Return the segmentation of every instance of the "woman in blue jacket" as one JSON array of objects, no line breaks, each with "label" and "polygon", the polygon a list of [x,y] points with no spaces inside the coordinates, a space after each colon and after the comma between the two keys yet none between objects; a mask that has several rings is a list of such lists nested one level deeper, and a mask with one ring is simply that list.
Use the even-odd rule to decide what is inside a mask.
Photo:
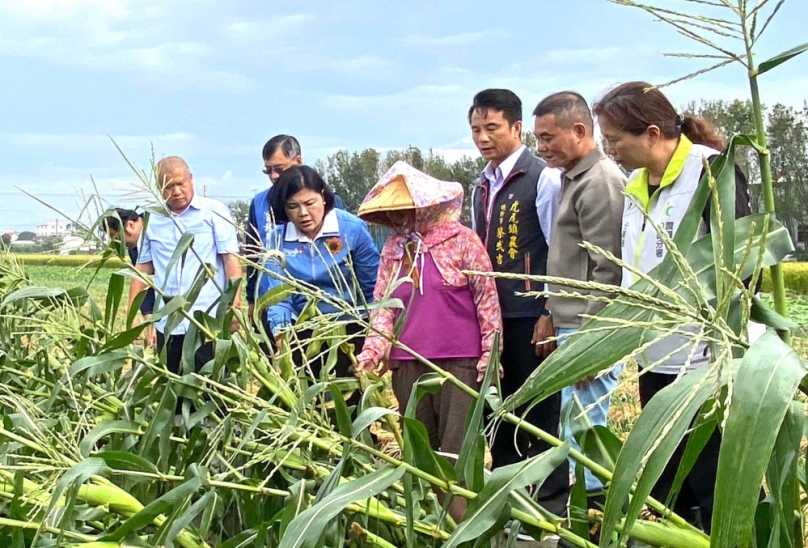
[{"label": "woman in blue jacket", "polygon": [[[267,243],[267,248],[284,254],[285,266],[272,255],[266,262],[266,270],[277,275],[263,273],[259,280],[259,297],[283,282],[277,276],[294,278],[358,308],[360,314],[367,315],[361,310],[372,301],[379,262],[379,252],[365,223],[353,214],[335,208],[335,195],[316,171],[308,166],[295,166],[283,172],[272,193],[272,209],[277,225]],[[269,307],[264,317],[266,329],[277,341],[295,322],[307,304],[307,297],[299,292]],[[361,326],[350,322],[346,326],[347,332],[356,348],[361,349],[364,342],[364,334]],[[335,369],[337,376],[349,376],[350,358],[340,351]],[[316,303],[321,313],[330,314],[338,313],[340,309],[322,300]],[[323,360],[313,360],[310,365],[315,376],[319,376]],[[296,337],[302,341],[311,337],[311,330],[297,330]],[[301,354],[295,351],[295,361],[301,366]]]}]

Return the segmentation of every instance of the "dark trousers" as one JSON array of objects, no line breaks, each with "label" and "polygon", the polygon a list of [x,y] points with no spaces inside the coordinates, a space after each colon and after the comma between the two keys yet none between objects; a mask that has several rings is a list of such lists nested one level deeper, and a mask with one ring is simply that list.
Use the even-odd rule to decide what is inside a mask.
[{"label": "dark trousers", "polygon": [[[503,351],[500,357],[505,376],[501,379],[502,395],[503,399],[515,393],[542,361],[536,356],[534,346],[531,342],[533,331],[537,318],[523,318],[507,319],[503,320]],[[519,462],[549,450],[551,446],[547,443],[504,421],[499,424],[490,446],[494,468]],[[566,458],[561,466],[555,469],[540,487],[537,501],[547,510],[559,516],[565,515],[569,492],[569,466]],[[561,393],[557,392],[535,406],[523,417],[526,421],[554,436],[558,434],[561,402]],[[514,411],[515,415],[522,416],[528,406],[523,406]]]},{"label": "dark trousers", "polygon": [[[306,348],[313,334],[312,330],[301,330],[297,334],[300,343],[299,346],[295,340],[291,342],[293,362],[297,368],[304,366],[305,361],[305,354]],[[351,323],[346,325],[346,331],[349,338],[348,342],[354,345],[354,352],[356,356],[361,352],[365,339],[364,332],[361,325]],[[349,370],[352,364],[350,357],[339,348],[337,351],[337,359],[334,368],[334,372],[337,377],[353,377]],[[307,362],[316,380],[319,376],[328,359],[328,353],[325,343],[320,351],[320,355]]]},{"label": "dark trousers", "polygon": [[[183,344],[185,340],[185,335],[169,335],[167,339],[161,331],[157,331],[157,352],[161,353],[164,347],[166,347],[166,366],[169,371],[182,376],[182,364],[181,366]],[[205,364],[214,358],[214,347],[212,342],[207,342],[199,347],[196,351],[194,357],[194,371],[199,372]],[[182,398],[177,398],[176,414],[180,414],[182,406]]]},{"label": "dark trousers", "polygon": [[[180,335],[170,335],[167,341],[166,356],[166,363],[167,369],[173,373],[181,375],[181,370],[182,350],[185,339],[185,334]],[[212,342],[207,342],[199,347],[195,352],[194,359],[195,371],[200,371],[203,365],[214,358],[214,348]],[[166,338],[163,333],[157,331],[157,352],[162,352],[163,347],[166,346]]]},{"label": "dark trousers", "polygon": [[[676,513],[695,525],[700,526],[709,534],[711,527],[718,460],[721,438],[720,432],[717,427],[702,451],[684,482],[672,508]],[[687,435],[676,449],[651,493],[654,498],[665,503],[673,484],[688,440]],[[645,371],[639,378],[639,388],[641,403],[644,408],[655,394],[674,382],[676,376]]]}]

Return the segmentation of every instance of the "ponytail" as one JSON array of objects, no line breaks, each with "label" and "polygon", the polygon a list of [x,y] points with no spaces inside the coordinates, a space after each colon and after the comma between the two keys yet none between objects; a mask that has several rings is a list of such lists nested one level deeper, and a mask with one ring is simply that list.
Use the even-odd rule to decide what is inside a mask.
[{"label": "ponytail", "polygon": [[692,143],[707,146],[720,151],[724,149],[726,145],[725,141],[715,126],[705,119],[688,115],[684,115],[682,119],[681,131]]},{"label": "ponytail", "polygon": [[642,135],[648,127],[654,125],[658,127],[663,137],[667,139],[677,139],[683,134],[693,143],[708,146],[721,151],[725,145],[724,140],[714,126],[705,119],[679,114],[675,108],[664,94],[657,88],[646,82],[629,82],[620,85],[609,91],[594,105],[593,113],[601,119],[606,119],[616,127],[633,135]]}]

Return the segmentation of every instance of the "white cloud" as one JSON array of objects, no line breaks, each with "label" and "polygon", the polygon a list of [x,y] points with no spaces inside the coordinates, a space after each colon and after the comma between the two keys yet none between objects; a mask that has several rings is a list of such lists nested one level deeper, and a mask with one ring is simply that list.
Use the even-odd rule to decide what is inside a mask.
[{"label": "white cloud", "polygon": [[27,0],[20,2],[6,2],[0,5],[0,55],[28,59],[39,59],[62,66],[119,73],[143,86],[157,86],[163,89],[220,89],[234,93],[241,93],[253,89],[253,81],[245,75],[212,66],[216,51],[209,44],[192,40],[177,40],[172,27],[162,25],[165,20],[177,17],[179,13],[165,13],[171,7],[132,0]]},{"label": "white cloud", "polygon": [[280,70],[290,73],[323,72],[332,72],[350,76],[355,75],[363,78],[374,79],[383,79],[389,77],[394,64],[389,60],[372,54],[364,54],[352,57],[338,57],[326,52],[314,52],[306,51],[296,46],[286,46],[273,49],[271,56],[266,55],[264,61],[265,66],[271,65],[273,70]]},{"label": "white cloud", "polygon": [[67,152],[88,152],[101,150],[105,151],[114,149],[115,142],[125,153],[129,150],[148,150],[152,145],[156,148],[166,145],[188,144],[196,139],[193,134],[182,132],[152,136],[125,135],[115,136],[110,136],[99,134],[60,134],[20,133],[0,134],[0,139],[9,139],[12,145],[19,148],[28,148]]},{"label": "white cloud", "polygon": [[484,39],[488,35],[493,33],[489,31],[483,31],[481,32],[464,32],[455,34],[439,36],[430,36],[419,34],[408,35],[400,40],[400,44],[405,47],[426,48],[434,48],[457,47],[468,46],[476,43]]},{"label": "white cloud", "polygon": [[539,56],[544,58],[547,62],[554,63],[596,63],[613,58],[620,52],[619,48],[615,47],[604,47],[602,48],[591,48],[559,49],[546,51],[543,55],[539,52]]},{"label": "white cloud", "polygon": [[231,36],[242,39],[254,39],[258,38],[272,40],[277,39],[278,35],[282,35],[298,29],[305,24],[315,20],[314,15],[310,14],[301,13],[297,14],[280,15],[262,19],[245,21],[237,21],[227,25],[226,29]]},{"label": "white cloud", "polygon": [[478,158],[480,155],[479,151],[475,148],[457,148],[459,149],[451,148],[436,148],[432,149],[434,153],[441,156],[449,163],[453,163],[465,157],[474,158]]},{"label": "white cloud", "polygon": [[331,95],[323,98],[323,106],[343,110],[356,110],[363,109],[374,110],[381,109],[410,108],[414,107],[440,109],[441,105],[456,104],[459,99],[469,94],[469,90],[458,84],[445,85],[425,84],[404,91],[385,95],[360,96],[356,95]]},{"label": "white cloud", "polygon": [[63,192],[68,189],[81,188],[92,190],[91,175],[97,182],[105,181],[101,188],[106,192],[123,188],[132,189],[131,182],[136,175],[126,162],[131,162],[140,170],[149,172],[152,161],[168,155],[181,155],[192,163],[196,159],[205,156],[205,146],[196,135],[184,132],[177,132],[150,136],[144,135],[115,135],[109,136],[98,133],[10,133],[0,134],[0,147],[17,151],[23,158],[40,159],[25,177],[0,172],[0,189],[5,178],[9,181],[7,186],[22,185],[35,188],[39,191],[58,190]]}]

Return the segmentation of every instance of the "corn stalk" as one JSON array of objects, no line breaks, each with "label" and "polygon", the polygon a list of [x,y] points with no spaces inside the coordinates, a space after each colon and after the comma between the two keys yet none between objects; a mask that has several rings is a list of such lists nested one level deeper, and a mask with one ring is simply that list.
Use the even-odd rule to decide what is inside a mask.
[{"label": "corn stalk", "polygon": [[[755,120],[756,133],[751,144],[759,155],[763,201],[766,213],[775,214],[774,191],[764,118],[765,110],[761,102],[758,81],[759,76],[807,50],[808,43],[802,44],[758,64],[754,57],[754,48],[783,5],[786,0],[778,0],[772,9],[767,8],[768,0],[722,0],[718,1],[684,0],[680,2],[698,5],[700,12],[690,11],[683,5],[681,9],[669,9],[634,0],[608,0],[618,5],[639,8],[672,27],[679,33],[706,49],[710,53],[667,53],[671,56],[710,60],[713,64],[662,85],[668,85],[695,77],[730,64],[739,63],[747,71]],[[779,263],[770,266],[775,310],[782,316],[787,317],[788,311],[782,269]],[[788,331],[781,331],[781,335],[787,339]]]}]

